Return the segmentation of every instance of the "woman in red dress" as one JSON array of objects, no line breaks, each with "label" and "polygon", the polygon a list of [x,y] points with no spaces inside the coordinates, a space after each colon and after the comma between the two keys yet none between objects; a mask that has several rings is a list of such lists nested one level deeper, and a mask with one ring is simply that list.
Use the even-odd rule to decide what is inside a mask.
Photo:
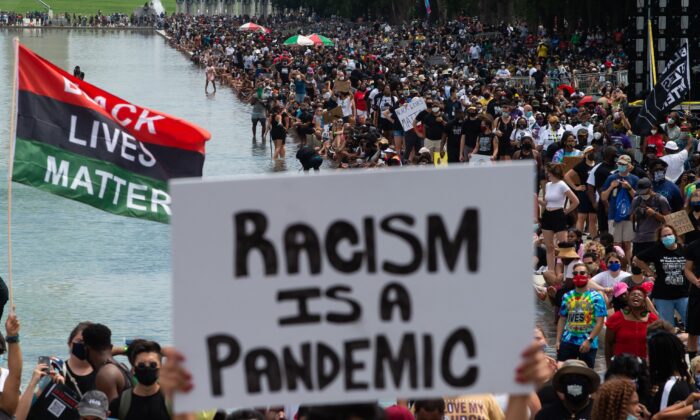
[{"label": "woman in red dress", "polygon": [[625,353],[635,355],[643,359],[647,359],[647,345],[646,340],[647,326],[659,318],[647,310],[646,302],[647,293],[642,287],[632,287],[629,292],[627,302],[627,308],[618,311],[611,315],[606,322],[605,347],[606,365],[609,365],[613,356],[621,355]]}]

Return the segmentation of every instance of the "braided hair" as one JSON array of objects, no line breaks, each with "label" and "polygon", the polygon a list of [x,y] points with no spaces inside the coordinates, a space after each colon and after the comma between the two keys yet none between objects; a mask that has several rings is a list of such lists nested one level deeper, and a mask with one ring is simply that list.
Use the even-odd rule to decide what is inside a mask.
[{"label": "braided hair", "polygon": [[652,384],[661,386],[671,377],[677,374],[681,376],[687,383],[691,383],[690,381],[689,370],[685,360],[685,352],[684,345],[676,335],[663,331],[661,331],[650,337],[648,341],[649,365]]},{"label": "braided hair", "polygon": [[635,386],[628,380],[622,379],[613,379],[603,383],[596,393],[592,409],[591,420],[625,420],[627,417],[632,397],[636,390]]}]

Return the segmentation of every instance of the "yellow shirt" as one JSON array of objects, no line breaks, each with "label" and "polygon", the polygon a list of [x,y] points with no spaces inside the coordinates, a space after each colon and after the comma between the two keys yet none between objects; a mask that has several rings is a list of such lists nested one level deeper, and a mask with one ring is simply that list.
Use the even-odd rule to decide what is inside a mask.
[{"label": "yellow shirt", "polygon": [[482,394],[480,395],[465,395],[454,398],[445,398],[445,420],[458,420],[462,419],[477,420],[505,420],[505,416],[499,405],[492,395],[488,394]]},{"label": "yellow shirt", "polygon": [[543,58],[547,58],[548,48],[546,45],[542,44],[540,44],[537,48],[537,53],[538,57]]}]

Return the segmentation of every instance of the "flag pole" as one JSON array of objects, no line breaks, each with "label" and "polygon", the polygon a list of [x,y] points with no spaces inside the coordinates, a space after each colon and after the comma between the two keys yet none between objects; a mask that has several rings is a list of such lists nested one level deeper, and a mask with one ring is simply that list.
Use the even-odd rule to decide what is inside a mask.
[{"label": "flag pole", "polygon": [[653,40],[653,34],[652,30],[651,19],[648,19],[648,38],[650,59],[651,63],[650,64],[650,69],[652,85],[651,88],[653,91],[653,88],[656,84],[656,67],[655,54]]},{"label": "flag pole", "polygon": [[10,309],[10,314],[14,313],[13,275],[12,264],[12,239],[11,232],[12,210],[12,179],[14,160],[14,150],[16,138],[17,106],[17,100],[19,85],[18,80],[19,58],[19,38],[15,37],[13,41],[15,59],[13,75],[13,80],[12,97],[9,129],[10,127],[8,171],[7,179],[8,183],[7,190],[8,194],[7,201],[7,237],[8,275],[8,286]]}]

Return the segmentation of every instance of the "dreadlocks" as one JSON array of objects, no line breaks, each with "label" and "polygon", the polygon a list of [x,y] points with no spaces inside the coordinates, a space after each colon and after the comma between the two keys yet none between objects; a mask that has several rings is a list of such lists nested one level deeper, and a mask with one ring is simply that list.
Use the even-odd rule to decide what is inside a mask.
[{"label": "dreadlocks", "polygon": [[651,337],[648,342],[650,375],[653,385],[663,385],[671,376],[680,375],[686,382],[691,383],[689,374],[689,370],[685,360],[685,351],[684,346],[680,340],[673,334],[664,331],[656,334]]}]

